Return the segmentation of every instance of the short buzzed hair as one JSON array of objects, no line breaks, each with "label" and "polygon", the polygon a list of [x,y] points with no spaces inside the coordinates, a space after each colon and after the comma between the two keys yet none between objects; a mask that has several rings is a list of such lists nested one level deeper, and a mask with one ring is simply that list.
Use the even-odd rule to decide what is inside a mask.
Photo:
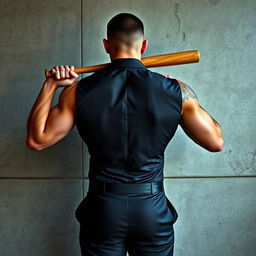
[{"label": "short buzzed hair", "polygon": [[111,18],[107,25],[107,37],[115,40],[128,46],[128,47],[133,45],[139,38],[144,37],[144,26],[142,21],[136,16],[130,13],[120,13]]}]

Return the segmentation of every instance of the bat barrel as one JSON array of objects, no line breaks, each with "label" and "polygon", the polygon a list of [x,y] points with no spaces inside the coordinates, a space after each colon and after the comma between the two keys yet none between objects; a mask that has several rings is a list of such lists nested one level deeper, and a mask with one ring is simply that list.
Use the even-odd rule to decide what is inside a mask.
[{"label": "bat barrel", "polygon": [[[192,51],[187,51],[174,53],[170,53],[166,54],[151,56],[142,58],[141,61],[146,67],[157,67],[166,66],[177,65],[193,63],[201,61],[200,60],[200,54],[198,50],[190,50]],[[110,63],[106,63],[102,64],[84,67],[79,68],[75,68],[75,72],[79,74],[84,73],[90,73],[104,68],[108,66]]]},{"label": "bat barrel", "polygon": [[158,67],[165,66],[178,65],[192,63],[199,62],[200,58],[200,54],[198,50],[190,50],[192,51],[188,51],[173,53],[159,55],[148,57],[143,58],[142,63],[147,67]]}]

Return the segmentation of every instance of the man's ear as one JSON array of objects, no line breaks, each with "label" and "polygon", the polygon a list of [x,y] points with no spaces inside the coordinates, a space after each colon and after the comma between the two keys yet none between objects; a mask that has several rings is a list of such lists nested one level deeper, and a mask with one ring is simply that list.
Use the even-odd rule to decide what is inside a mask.
[{"label": "man's ear", "polygon": [[146,50],[148,44],[148,40],[143,40],[141,50],[141,54],[144,54]]},{"label": "man's ear", "polygon": [[107,53],[111,52],[110,51],[109,41],[108,40],[104,38],[103,41],[104,47]]}]

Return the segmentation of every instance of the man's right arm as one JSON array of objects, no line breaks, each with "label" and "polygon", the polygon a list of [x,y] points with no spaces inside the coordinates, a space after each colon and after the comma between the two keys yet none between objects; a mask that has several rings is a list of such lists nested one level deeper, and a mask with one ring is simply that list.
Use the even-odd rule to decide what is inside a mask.
[{"label": "man's right arm", "polygon": [[187,135],[196,143],[207,150],[211,152],[217,152],[222,150],[224,146],[224,141],[222,135],[222,131],[220,126],[217,121],[208,114],[199,104],[198,97],[190,86],[181,81],[177,80],[180,86],[182,94],[182,116],[179,124]]}]

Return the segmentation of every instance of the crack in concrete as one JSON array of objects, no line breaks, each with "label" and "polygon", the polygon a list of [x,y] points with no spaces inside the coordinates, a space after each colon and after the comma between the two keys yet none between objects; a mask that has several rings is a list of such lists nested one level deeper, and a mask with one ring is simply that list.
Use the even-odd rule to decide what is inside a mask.
[{"label": "crack in concrete", "polygon": [[178,29],[176,33],[178,36],[178,33],[180,37],[183,42],[185,42],[186,38],[186,35],[184,31],[181,34],[181,19],[179,15],[179,11],[180,5],[181,4],[175,3],[174,10],[174,14],[177,20],[178,24]]},{"label": "crack in concrete", "polygon": [[175,3],[174,14],[177,19],[178,23],[178,31],[180,31],[181,24],[181,20],[178,13],[179,9],[179,6],[181,6],[177,3]]},{"label": "crack in concrete", "polygon": [[182,40],[185,41],[186,39],[186,35],[184,31],[182,34]]}]

